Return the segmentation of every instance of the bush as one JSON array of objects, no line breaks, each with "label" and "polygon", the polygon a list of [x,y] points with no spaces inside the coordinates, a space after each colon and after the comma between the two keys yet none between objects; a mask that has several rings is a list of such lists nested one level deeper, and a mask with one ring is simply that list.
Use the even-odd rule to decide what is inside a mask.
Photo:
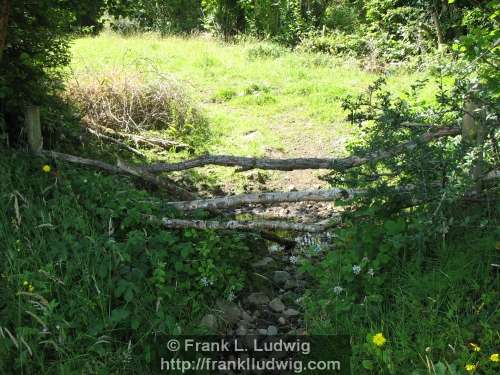
[{"label": "bush", "polygon": [[263,42],[248,48],[247,53],[249,60],[264,59],[268,58],[273,59],[279,58],[285,54],[287,50],[283,47],[279,45],[270,43],[265,43]]},{"label": "bush", "polygon": [[317,53],[323,53],[335,55],[362,56],[368,54],[370,50],[369,47],[369,43],[366,39],[354,34],[348,34],[341,32],[333,32],[325,35],[315,33],[311,33],[301,41],[297,48],[298,50],[303,51]]},{"label": "bush", "polygon": [[178,82],[171,78],[159,75],[152,80],[148,80],[143,76],[135,73],[114,71],[97,76],[93,74],[80,75],[74,80],[69,82],[66,88],[66,98],[77,106],[84,115],[82,120],[89,126],[103,126],[117,131],[136,132],[147,130],[157,130],[168,136],[189,143],[204,139],[208,136],[208,123],[202,114],[192,103],[190,99]]}]

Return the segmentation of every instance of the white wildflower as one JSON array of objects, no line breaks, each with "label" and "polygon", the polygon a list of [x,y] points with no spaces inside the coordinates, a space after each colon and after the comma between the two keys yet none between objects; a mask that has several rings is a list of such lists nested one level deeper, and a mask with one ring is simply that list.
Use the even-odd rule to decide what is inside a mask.
[{"label": "white wildflower", "polygon": [[374,272],[373,268],[370,268],[367,272],[369,276],[373,277],[374,276]]},{"label": "white wildflower", "polygon": [[298,261],[298,257],[296,256],[290,256],[289,259],[291,264],[296,264]]},{"label": "white wildflower", "polygon": [[274,244],[269,247],[269,251],[270,253],[274,253],[280,251],[280,247],[276,244]]},{"label": "white wildflower", "polygon": [[337,295],[340,295],[344,290],[344,288],[340,286],[336,286],[333,288],[333,292]]},{"label": "white wildflower", "polygon": [[232,302],[236,297],[233,291],[232,291],[228,293],[227,298],[228,301]]},{"label": "white wildflower", "polygon": [[353,273],[356,275],[358,275],[361,271],[361,267],[358,265],[354,265],[352,268]]},{"label": "white wildflower", "polygon": [[208,279],[208,278],[204,276],[200,279],[200,283],[205,287],[208,287],[209,285],[213,285],[213,282]]}]

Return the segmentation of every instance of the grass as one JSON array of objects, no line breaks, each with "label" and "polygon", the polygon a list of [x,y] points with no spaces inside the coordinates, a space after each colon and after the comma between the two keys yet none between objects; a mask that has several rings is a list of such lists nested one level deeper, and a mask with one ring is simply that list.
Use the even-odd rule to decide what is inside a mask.
[{"label": "grass", "polygon": [[[324,55],[293,52],[271,44],[249,41],[232,45],[204,37],[186,38],[172,36],[160,38],[153,34],[127,37],[106,33],[97,37],[90,37],[75,40],[72,47],[73,56],[71,69],[75,76],[89,72],[96,74],[112,70],[130,71],[132,75],[138,71],[148,73],[153,80],[159,73],[166,74],[178,79],[204,111],[209,120],[215,139],[209,146],[210,152],[241,155],[284,157],[339,155],[344,152],[343,145],[354,129],[345,120],[345,114],[341,108],[341,97],[349,94],[354,95],[362,92],[377,76],[362,70],[354,60],[345,60]],[[425,73],[410,73],[400,70],[391,72],[389,76],[389,86],[396,92],[402,92],[419,79],[426,77]],[[311,185],[311,173],[295,175],[296,185]],[[230,170],[216,169],[224,180],[233,179]],[[281,186],[285,178],[279,178]]]}]

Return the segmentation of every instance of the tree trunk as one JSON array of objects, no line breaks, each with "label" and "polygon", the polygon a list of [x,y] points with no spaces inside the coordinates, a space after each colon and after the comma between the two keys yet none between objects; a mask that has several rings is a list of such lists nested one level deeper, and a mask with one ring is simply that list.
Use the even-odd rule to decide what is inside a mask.
[{"label": "tree trunk", "polygon": [[3,52],[6,42],[7,31],[9,18],[11,7],[11,0],[0,0],[0,63],[2,60]]},{"label": "tree trunk", "polygon": [[431,17],[433,22],[436,29],[437,38],[438,44],[438,49],[441,50],[445,44],[442,28],[439,19],[438,15],[436,10],[432,10]]}]

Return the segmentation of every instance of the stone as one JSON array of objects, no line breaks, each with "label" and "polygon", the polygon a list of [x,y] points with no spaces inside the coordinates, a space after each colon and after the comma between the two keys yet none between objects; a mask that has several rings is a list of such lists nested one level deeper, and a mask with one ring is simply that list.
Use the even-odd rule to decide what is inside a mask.
[{"label": "stone", "polygon": [[269,303],[269,297],[263,293],[261,292],[255,292],[250,294],[247,298],[247,302],[251,305],[264,305],[268,303]]},{"label": "stone", "polygon": [[241,336],[243,336],[247,334],[247,329],[243,326],[239,326],[236,331],[236,335]]},{"label": "stone", "polygon": [[207,314],[201,319],[200,324],[200,325],[211,330],[212,331],[216,331],[218,328],[218,324],[217,317],[213,314]]},{"label": "stone", "polygon": [[287,317],[294,317],[300,315],[300,312],[294,309],[290,308],[288,308],[282,313]]},{"label": "stone", "polygon": [[286,290],[293,289],[297,287],[298,285],[296,281],[292,279],[288,279],[285,281],[284,288]]},{"label": "stone", "polygon": [[290,279],[291,278],[290,274],[286,271],[274,271],[273,276],[273,281],[278,284],[285,284],[286,280]]},{"label": "stone", "polygon": [[272,335],[277,335],[278,333],[278,328],[276,326],[272,325],[270,325],[269,327],[268,325],[267,331],[267,335],[274,336]]},{"label": "stone", "polygon": [[281,325],[285,325],[286,323],[286,321],[284,317],[280,317],[278,320],[278,321]]},{"label": "stone", "polygon": [[254,268],[262,268],[269,267],[275,263],[274,259],[270,257],[265,257],[260,260],[256,262],[252,263],[251,267],[252,266]]},{"label": "stone", "polygon": [[278,312],[282,312],[285,308],[285,306],[279,297],[278,297],[274,299],[269,303],[269,306],[273,311]]},{"label": "stone", "polygon": [[267,329],[258,329],[257,331],[259,335],[266,335],[267,333]]},{"label": "stone", "polygon": [[240,319],[241,313],[241,309],[233,302],[232,302],[225,300],[217,300],[216,305],[221,312],[223,318],[227,323],[232,324],[237,323]]},{"label": "stone", "polygon": [[242,309],[241,314],[242,320],[248,323],[252,322],[254,319],[247,311],[243,310]]}]

